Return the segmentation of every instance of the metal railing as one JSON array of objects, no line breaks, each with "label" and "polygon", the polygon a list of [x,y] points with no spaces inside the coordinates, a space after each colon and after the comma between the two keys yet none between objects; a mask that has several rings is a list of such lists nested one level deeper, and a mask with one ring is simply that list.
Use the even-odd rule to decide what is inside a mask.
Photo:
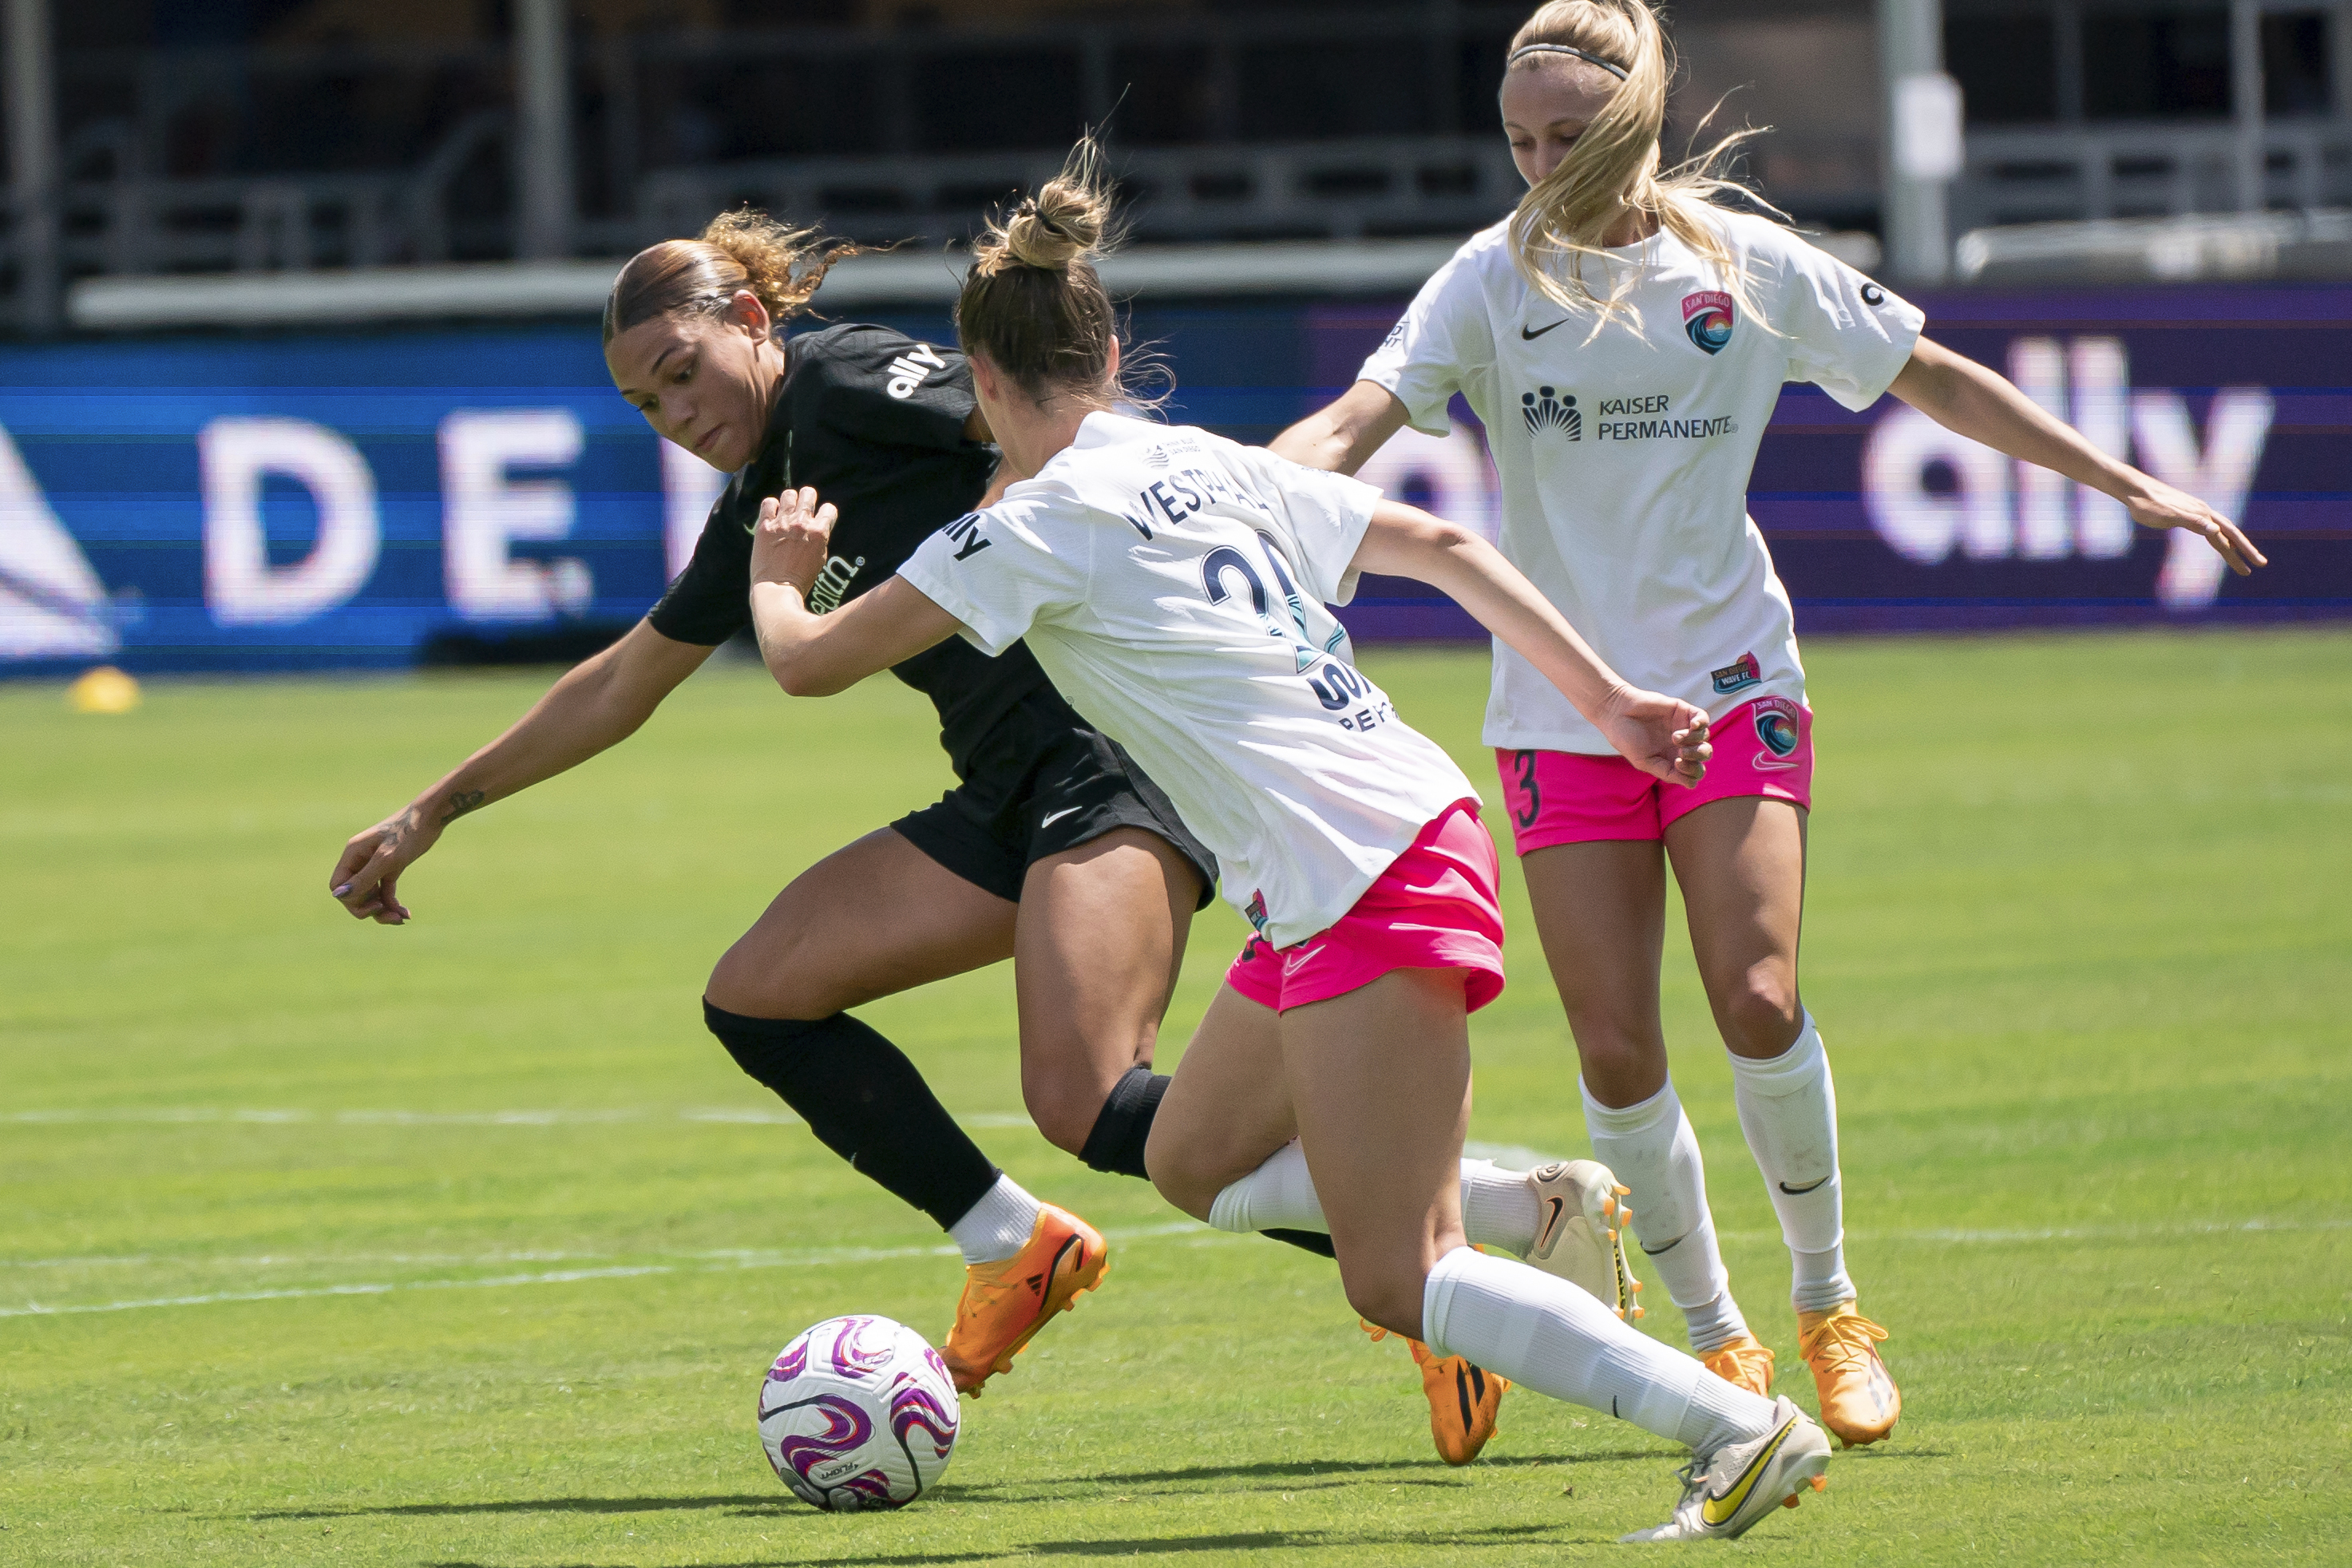
[{"label": "metal railing", "polygon": [[[1464,231],[1493,221],[1512,205],[1525,189],[1499,137],[1422,137],[1122,153],[1112,160],[1137,237],[1144,238],[1340,238]],[[947,157],[779,160],[655,171],[640,183],[638,231],[644,239],[692,233],[716,212],[747,202],[859,240],[950,239],[971,235],[988,208],[1013,192],[1041,184],[1061,166],[1059,151]]]},{"label": "metal railing", "polygon": [[58,204],[68,270],[79,275],[287,270],[439,261],[470,254],[495,255],[507,245],[506,225],[451,213],[450,187],[477,158],[502,153],[509,132],[505,114],[482,110],[460,121],[422,167],[399,173],[166,179],[139,175],[68,184]]},{"label": "metal railing", "polygon": [[[1973,132],[1968,137],[1966,170],[1949,189],[1953,231],[2057,220],[2173,216],[2238,210],[2239,132],[2225,123],[2208,125],[2137,124],[2102,128],[2050,127]],[[2262,129],[2263,207],[2309,209],[2352,205],[2352,121],[2271,121]]]}]

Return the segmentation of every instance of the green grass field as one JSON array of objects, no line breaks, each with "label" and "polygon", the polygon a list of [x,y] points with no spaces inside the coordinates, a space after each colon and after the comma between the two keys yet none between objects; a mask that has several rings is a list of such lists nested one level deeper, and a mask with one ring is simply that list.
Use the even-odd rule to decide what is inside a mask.
[{"label": "green grass field", "polygon": [[[1664,1517],[1679,1454],[1632,1427],[1517,1393],[1484,1462],[1456,1472],[1435,1462],[1403,1348],[1367,1342],[1320,1259],[1190,1225],[1138,1183],[1095,1174],[1043,1143],[1020,1115],[1008,973],[986,972],[870,1008],[1020,1182],[1089,1215],[1115,1238],[1113,1279],[974,1404],[944,1489],[898,1515],[821,1516],[784,1494],[759,1455],[750,1413],[766,1361],[801,1326],[842,1310],[882,1311],[942,1334],[961,1276],[936,1233],[792,1126],[702,1031],[695,999],[710,963],[787,878],[824,850],[936,794],[948,775],[918,699],[885,679],[828,702],[788,703],[751,668],[709,670],[615,754],[460,825],[404,885],[414,926],[355,926],[323,891],[337,847],[521,710],[546,675],[153,686],[130,717],[72,716],[53,685],[0,689],[0,1563],[14,1564],[875,1565],[1174,1555],[1190,1563],[1538,1563],[1612,1556],[1617,1533]],[[1907,1400],[1895,1440],[1836,1460],[1827,1493],[1727,1549],[1759,1560],[1844,1563],[2346,1563],[2352,1552],[2352,633],[1816,643],[1822,758],[1804,978],[1839,1068],[1853,1265]],[[1667,1020],[1738,1292],[1802,1404],[1785,1262],[1689,963],[1669,942]],[[1512,868],[1513,988],[1474,1023],[1482,1143],[1580,1152],[1571,1055]],[[1483,656],[1383,652],[1367,666],[1492,791],[1475,741]],[[1163,1066],[1204,1005],[1241,929],[1221,908],[1198,923]],[[1654,1287],[1648,1330],[1681,1344],[1681,1321]]]}]

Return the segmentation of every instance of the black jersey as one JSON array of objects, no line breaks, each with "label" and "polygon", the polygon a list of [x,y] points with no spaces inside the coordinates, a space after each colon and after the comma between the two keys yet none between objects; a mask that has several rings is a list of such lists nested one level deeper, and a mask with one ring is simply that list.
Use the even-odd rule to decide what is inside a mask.
[{"label": "black jersey", "polygon": [[[786,370],[759,455],[731,479],[713,510],[688,563],[649,614],[653,628],[676,641],[715,647],[749,625],[750,555],[760,503],[787,488],[812,487],[839,511],[825,569],[809,589],[809,606],[822,614],[889,579],[917,546],[943,524],[973,509],[992,478],[997,453],[963,434],[976,404],[965,357],[952,348],[929,345],[878,325],[844,324],[789,339]],[[960,637],[951,637],[895,667],[893,674],[930,699],[940,714],[942,743],[959,777],[966,777],[974,746],[1010,710],[1035,692],[1066,708],[1024,644],[991,659]]]}]

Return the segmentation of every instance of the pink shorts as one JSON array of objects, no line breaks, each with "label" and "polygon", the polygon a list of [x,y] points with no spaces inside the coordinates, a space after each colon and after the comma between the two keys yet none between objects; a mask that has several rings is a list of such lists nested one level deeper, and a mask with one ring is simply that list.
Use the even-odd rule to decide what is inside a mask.
[{"label": "pink shorts", "polygon": [[1244,997],[1279,1012],[1350,993],[1397,969],[1444,968],[1466,970],[1466,1011],[1476,1012],[1503,991],[1502,924],[1496,892],[1499,867],[1492,839],[1478,820],[1475,803],[1464,800],[1433,819],[1334,926],[1279,952],[1262,937],[1251,937],[1227,973],[1226,983]]},{"label": "pink shorts", "polygon": [[1782,799],[1809,809],[1813,761],[1811,710],[1786,697],[1765,696],[1733,709],[1712,725],[1713,753],[1701,784],[1689,787],[1655,779],[1622,756],[1498,749],[1496,755],[1518,855],[1560,844],[1613,840],[1661,840],[1665,827],[1697,807],[1719,799],[1755,796]]}]

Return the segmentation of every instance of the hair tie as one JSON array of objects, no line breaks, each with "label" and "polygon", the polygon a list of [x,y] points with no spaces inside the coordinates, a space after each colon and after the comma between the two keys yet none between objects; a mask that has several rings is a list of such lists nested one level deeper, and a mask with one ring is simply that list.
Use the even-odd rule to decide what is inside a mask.
[{"label": "hair tie", "polygon": [[1525,57],[1540,53],[1553,53],[1566,55],[1596,66],[1609,72],[1622,80],[1627,79],[1627,70],[1617,64],[1572,46],[1554,43],[1534,43],[1512,51],[1507,60],[1507,68]]}]

